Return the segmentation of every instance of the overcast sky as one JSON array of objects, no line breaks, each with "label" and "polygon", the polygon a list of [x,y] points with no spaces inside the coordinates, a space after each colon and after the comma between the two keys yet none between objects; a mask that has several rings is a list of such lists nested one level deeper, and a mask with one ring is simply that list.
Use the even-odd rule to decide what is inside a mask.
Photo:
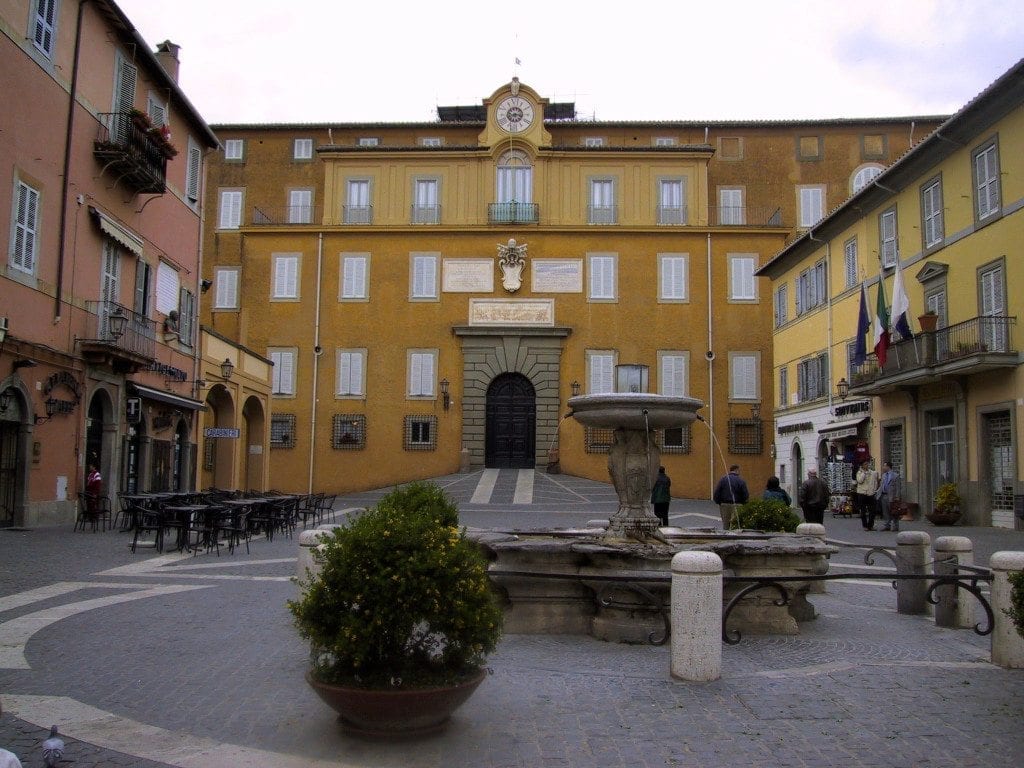
[{"label": "overcast sky", "polygon": [[514,75],[552,101],[575,101],[580,119],[619,120],[781,119],[947,114],[957,110],[1024,56],[1024,5],[1018,0],[737,0],[726,3],[685,0],[604,1],[528,0],[490,4],[475,1],[349,0],[116,0],[151,46],[168,39],[181,46],[180,85],[208,122],[394,122],[435,120],[437,105],[476,105]]}]

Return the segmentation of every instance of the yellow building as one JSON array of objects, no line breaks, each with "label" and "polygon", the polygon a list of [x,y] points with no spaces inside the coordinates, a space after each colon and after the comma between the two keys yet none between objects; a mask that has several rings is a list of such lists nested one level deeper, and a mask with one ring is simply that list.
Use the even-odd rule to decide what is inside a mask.
[{"label": "yellow building", "polygon": [[725,464],[739,462],[753,484],[763,484],[771,469],[760,408],[771,389],[771,312],[753,275],[799,226],[809,226],[940,122],[938,118],[771,122],[589,122],[576,120],[573,104],[552,103],[513,78],[478,105],[440,108],[436,123],[216,126],[224,151],[209,171],[203,275],[214,286],[202,308],[205,325],[274,361],[269,483],[280,490],[346,492],[479,467],[559,468],[568,473],[605,480],[609,434],[563,419],[573,391],[589,393],[634,387],[703,399],[705,421],[658,436],[675,495],[706,498]]},{"label": "yellow building", "polygon": [[[903,475],[905,496],[928,514],[936,488],[947,481],[958,484],[966,524],[1020,527],[1013,508],[1021,493],[1020,414],[1024,385],[1015,335],[1016,314],[1024,286],[1024,263],[1019,252],[1024,238],[1024,64],[1023,60],[855,195],[762,266],[757,274],[771,278],[774,298],[775,449],[779,474],[799,476],[804,465],[824,464],[834,452],[850,456],[862,440],[877,462],[890,461]],[[877,313],[879,280],[892,321],[891,342],[883,363],[874,351],[874,332],[866,333],[866,360],[856,360],[862,283],[866,290],[866,307],[873,324]],[[895,330],[901,307],[912,337]],[[897,272],[905,290],[896,290]]]}]

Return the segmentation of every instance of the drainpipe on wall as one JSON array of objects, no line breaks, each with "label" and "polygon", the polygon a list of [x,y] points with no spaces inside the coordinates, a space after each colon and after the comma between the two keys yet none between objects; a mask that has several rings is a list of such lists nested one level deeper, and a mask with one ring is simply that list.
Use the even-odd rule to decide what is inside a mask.
[{"label": "drainpipe on wall", "polygon": [[323,351],[320,345],[321,284],[323,243],[323,232],[319,232],[317,238],[317,268],[314,337],[313,379],[312,386],[309,455],[308,465],[309,469],[307,487],[307,493],[312,493],[314,466],[314,457],[316,440],[318,379],[318,369],[319,359]]},{"label": "drainpipe on wall", "polygon": [[709,488],[713,489],[715,485],[715,476],[714,463],[716,452],[714,443],[715,439],[714,376],[713,362],[715,356],[713,344],[713,305],[712,254],[711,235],[709,231],[706,240],[707,290],[708,317],[707,322],[707,347],[706,358],[708,365],[708,426],[710,431],[709,438]]}]

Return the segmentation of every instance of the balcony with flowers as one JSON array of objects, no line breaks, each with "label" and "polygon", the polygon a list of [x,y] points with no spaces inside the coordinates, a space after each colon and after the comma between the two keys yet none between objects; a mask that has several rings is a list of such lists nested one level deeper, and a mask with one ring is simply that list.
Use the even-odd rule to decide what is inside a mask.
[{"label": "balcony with flowers", "polygon": [[166,162],[177,154],[177,150],[171,142],[167,125],[154,126],[146,114],[134,109],[129,111],[99,114],[100,123],[97,136],[94,142],[94,155],[103,165],[104,172],[109,170],[116,180],[125,184],[135,192],[161,194],[166,191]]}]

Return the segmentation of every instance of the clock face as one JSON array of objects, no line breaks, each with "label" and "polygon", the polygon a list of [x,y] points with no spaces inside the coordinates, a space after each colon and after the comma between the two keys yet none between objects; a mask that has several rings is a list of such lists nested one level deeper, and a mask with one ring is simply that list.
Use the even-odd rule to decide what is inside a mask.
[{"label": "clock face", "polygon": [[530,102],[520,96],[512,96],[504,99],[498,104],[496,111],[496,119],[500,127],[507,132],[516,133],[524,131],[534,122],[534,109]]}]

